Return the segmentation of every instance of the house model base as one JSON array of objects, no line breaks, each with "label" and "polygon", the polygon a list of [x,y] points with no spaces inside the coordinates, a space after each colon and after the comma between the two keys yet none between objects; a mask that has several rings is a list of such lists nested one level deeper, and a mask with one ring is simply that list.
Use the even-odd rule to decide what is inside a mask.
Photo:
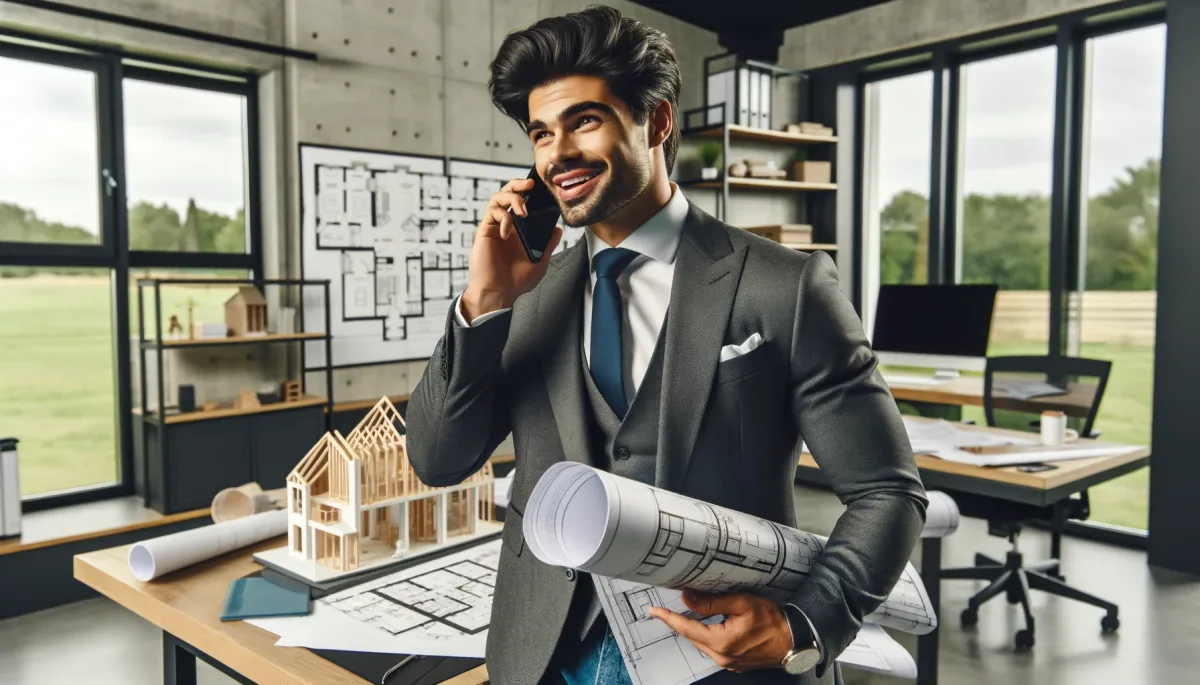
[{"label": "house model base", "polygon": [[316,584],[418,556],[499,532],[503,525],[494,520],[494,481],[490,463],[458,485],[442,488],[431,488],[418,480],[407,458],[405,437],[399,432],[405,423],[390,401],[383,397],[348,437],[336,431],[325,434],[287,477],[288,545],[254,555],[263,562]]}]

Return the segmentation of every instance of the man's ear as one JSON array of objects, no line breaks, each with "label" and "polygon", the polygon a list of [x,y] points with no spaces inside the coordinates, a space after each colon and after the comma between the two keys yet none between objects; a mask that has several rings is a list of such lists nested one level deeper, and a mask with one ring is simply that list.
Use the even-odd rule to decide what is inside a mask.
[{"label": "man's ear", "polygon": [[673,108],[667,100],[661,100],[648,117],[648,143],[651,148],[662,145],[669,137],[674,127]]}]

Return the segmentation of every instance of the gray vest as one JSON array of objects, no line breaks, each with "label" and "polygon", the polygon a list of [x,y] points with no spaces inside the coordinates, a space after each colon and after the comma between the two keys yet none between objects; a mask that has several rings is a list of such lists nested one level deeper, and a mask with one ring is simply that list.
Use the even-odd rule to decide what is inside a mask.
[{"label": "gray vest", "polygon": [[[584,358],[581,343],[580,352],[587,393],[592,454],[597,458],[597,466],[620,476],[652,485],[655,481],[658,448],[659,414],[662,393],[663,351],[666,326],[665,320],[649,364],[624,420],[619,419],[595,385]],[[567,632],[575,628],[580,638],[584,638],[602,612],[591,579],[581,577],[574,606],[568,620]]]}]

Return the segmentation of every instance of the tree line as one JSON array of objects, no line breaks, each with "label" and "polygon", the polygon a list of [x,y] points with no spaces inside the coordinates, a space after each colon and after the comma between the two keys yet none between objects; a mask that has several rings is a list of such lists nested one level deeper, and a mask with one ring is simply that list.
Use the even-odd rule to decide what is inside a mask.
[{"label": "tree line", "polygon": [[[1108,189],[1088,199],[1081,242],[1086,254],[1084,279],[1087,290],[1155,290],[1156,277],[1160,160],[1149,159],[1137,167],[1127,167]],[[963,198],[960,222],[963,283],[994,283],[1006,290],[1048,290],[1050,199],[1045,195],[969,194]],[[928,242],[928,200],[923,194],[908,190],[896,194],[881,211],[881,256],[880,275],[882,283],[924,283],[927,266],[925,246]]]},{"label": "tree line", "polygon": [[[233,217],[198,207],[194,199],[190,199],[183,217],[169,205],[138,201],[128,208],[127,215],[130,250],[242,253],[247,249],[244,209],[239,209]],[[33,211],[16,204],[0,202],[0,241],[64,244],[98,244],[97,236],[80,227],[42,219]],[[0,277],[24,276],[33,273],[73,273],[72,269],[0,266]]]}]

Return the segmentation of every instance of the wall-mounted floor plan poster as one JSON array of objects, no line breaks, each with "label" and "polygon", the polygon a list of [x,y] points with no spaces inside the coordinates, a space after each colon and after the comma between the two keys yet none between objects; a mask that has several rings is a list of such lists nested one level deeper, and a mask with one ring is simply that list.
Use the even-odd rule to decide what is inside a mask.
[{"label": "wall-mounted floor plan poster", "polygon": [[[475,232],[489,197],[511,179],[525,177],[529,169],[507,165],[309,145],[300,146],[302,270],[304,279],[331,279],[332,358],[334,367],[429,358],[442,331],[449,306],[467,284],[469,255]],[[324,315],[320,291],[310,287],[304,297],[304,330],[322,331]],[[310,371],[324,356],[323,341],[306,342],[306,361]],[[582,229],[569,229],[560,250],[582,238]]]}]

